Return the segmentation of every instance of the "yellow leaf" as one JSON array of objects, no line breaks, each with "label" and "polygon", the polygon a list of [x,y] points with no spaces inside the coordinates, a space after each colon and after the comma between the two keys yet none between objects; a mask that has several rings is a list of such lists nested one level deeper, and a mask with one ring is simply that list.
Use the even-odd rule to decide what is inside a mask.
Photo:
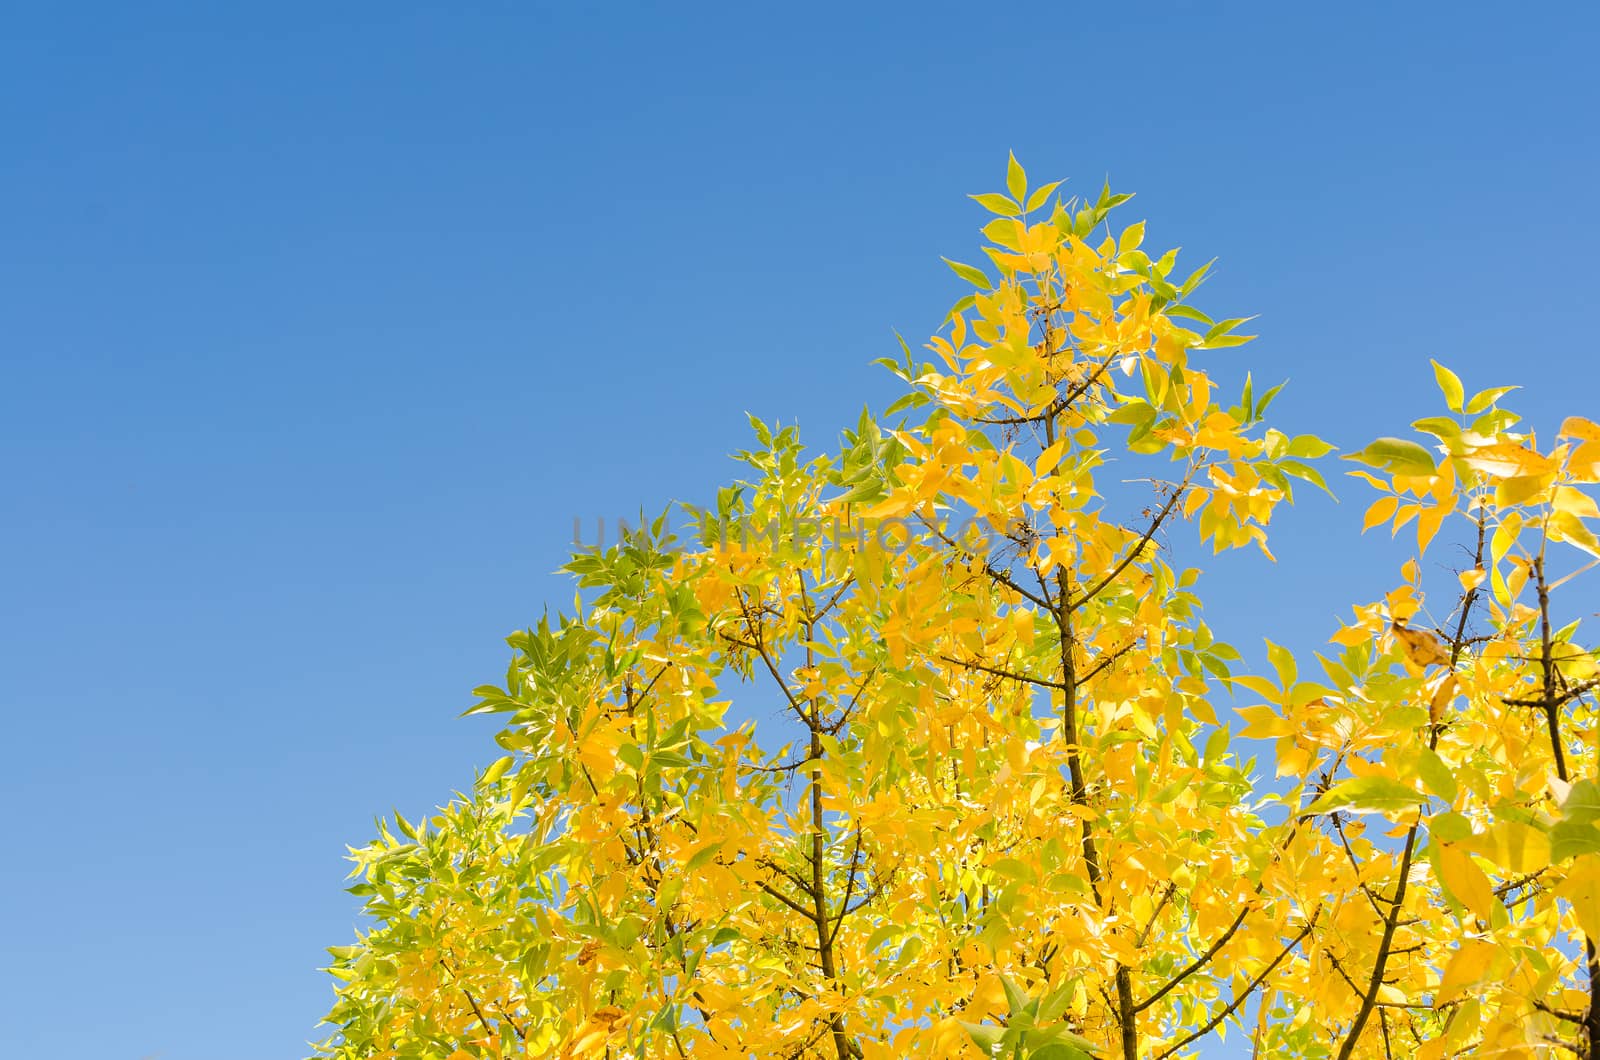
[{"label": "yellow leaf", "polygon": [[1455,502],[1455,473],[1453,461],[1445,461],[1440,466],[1439,473],[1434,479],[1429,491],[1434,500],[1443,506],[1447,501],[1453,510]]},{"label": "yellow leaf", "polygon": [[1549,838],[1545,832],[1533,826],[1509,819],[1501,819],[1486,832],[1462,841],[1461,847],[1482,855],[1499,867],[1516,874],[1533,873],[1549,866],[1551,852]]},{"label": "yellow leaf", "polygon": [[1382,984],[1375,998],[1381,1003],[1393,1005],[1404,1005],[1407,1000],[1406,994],[1398,988],[1389,984]]},{"label": "yellow leaf", "polygon": [[1586,441],[1579,445],[1568,457],[1568,471],[1578,481],[1589,483],[1600,481],[1600,441]]},{"label": "yellow leaf", "polygon": [[1493,959],[1497,951],[1492,943],[1477,939],[1466,939],[1450,960],[1437,989],[1436,1004],[1443,1004],[1452,1000],[1465,990],[1482,982],[1490,970]]},{"label": "yellow leaf", "polygon": [[1548,525],[1552,539],[1569,543],[1593,555],[1600,557],[1600,540],[1578,517],[1567,511],[1553,511],[1550,516]]},{"label": "yellow leaf", "polygon": [[1523,527],[1523,519],[1519,512],[1511,512],[1502,519],[1491,538],[1491,557],[1496,564],[1504,557],[1515,542]]},{"label": "yellow leaf", "polygon": [[1445,516],[1449,513],[1449,509],[1443,505],[1424,509],[1418,519],[1417,527],[1418,549],[1419,553],[1425,553],[1428,546],[1436,535]]},{"label": "yellow leaf", "polygon": [[1600,937],[1600,855],[1585,854],[1572,862],[1566,879],[1554,888],[1554,893],[1571,904],[1575,916],[1585,933],[1591,938]]},{"label": "yellow leaf", "polygon": [[1386,522],[1393,516],[1399,504],[1399,498],[1391,495],[1379,498],[1367,509],[1363,521],[1363,531]]},{"label": "yellow leaf", "polygon": [[1330,642],[1346,647],[1352,647],[1367,643],[1371,638],[1370,632],[1357,624],[1343,627],[1329,638]]},{"label": "yellow leaf", "polygon": [[1245,738],[1262,739],[1291,735],[1298,729],[1294,722],[1277,714],[1271,706],[1258,705],[1249,707],[1237,708],[1236,712],[1246,724],[1240,735]]},{"label": "yellow leaf", "polygon": [[1464,459],[1469,466],[1493,478],[1507,478],[1533,476],[1541,476],[1555,471],[1553,463],[1547,458],[1528,448],[1507,442],[1501,442],[1479,448],[1467,454]]},{"label": "yellow leaf", "polygon": [[1437,636],[1425,631],[1412,629],[1397,621],[1390,626],[1392,632],[1401,645],[1407,657],[1411,662],[1420,667],[1437,664],[1448,664],[1451,657]]},{"label": "yellow leaf", "polygon": [[1518,476],[1506,478],[1500,481],[1495,491],[1495,502],[1498,507],[1506,508],[1531,502],[1541,503],[1547,498],[1543,496],[1554,480],[1554,475],[1540,475]]},{"label": "yellow leaf", "polygon": [[1035,473],[1038,478],[1048,475],[1059,463],[1067,448],[1070,439],[1064,436],[1043,451],[1038,459],[1035,468]]},{"label": "yellow leaf", "polygon": [[1514,599],[1520,596],[1530,575],[1531,567],[1528,561],[1521,557],[1513,556],[1509,562],[1512,568],[1508,583],[1509,596]]},{"label": "yellow leaf", "polygon": [[1370,485],[1379,490],[1387,490],[1390,486],[1383,480],[1369,472],[1357,469],[1346,472],[1349,476],[1358,478],[1366,482]]},{"label": "yellow leaf", "polygon": [[1600,518],[1600,509],[1593,498],[1579,490],[1568,486],[1558,486],[1555,491],[1552,503],[1556,510],[1566,512],[1580,518]]},{"label": "yellow leaf", "polygon": [[1035,639],[1035,613],[1022,607],[1012,611],[1010,615],[1013,632],[1018,642],[1026,647],[1031,647]]},{"label": "yellow leaf", "polygon": [[1486,571],[1480,568],[1461,571],[1458,577],[1463,591],[1469,591],[1481,585],[1486,577]]},{"label": "yellow leaf", "polygon": [[1582,417],[1568,417],[1563,422],[1559,431],[1560,436],[1576,438],[1586,441],[1600,441],[1600,425]]},{"label": "yellow leaf", "polygon": [[587,1022],[563,1048],[560,1056],[562,1060],[589,1060],[603,1055],[604,1046],[609,1035],[609,1028]]},{"label": "yellow leaf", "polygon": [[1438,724],[1442,717],[1445,709],[1456,696],[1458,689],[1458,683],[1454,674],[1445,671],[1443,680],[1439,681],[1430,698],[1429,713],[1430,724]]},{"label": "yellow leaf", "polygon": [[861,514],[868,520],[893,519],[901,517],[914,509],[918,503],[916,497],[903,493],[890,495]]},{"label": "yellow leaf", "polygon": [[1471,912],[1485,921],[1489,921],[1496,902],[1490,881],[1472,860],[1469,854],[1455,844],[1441,843],[1437,847],[1436,866],[1440,879],[1454,896]]},{"label": "yellow leaf", "polygon": [[1266,679],[1255,675],[1240,675],[1230,679],[1233,684],[1247,688],[1270,701],[1277,702],[1283,698],[1283,692]]},{"label": "yellow leaf", "polygon": [[976,1012],[987,1014],[1006,1011],[1007,1000],[1003,984],[998,976],[991,973],[986,973],[980,977],[973,994],[972,1007]]},{"label": "yellow leaf", "polygon": [[741,995],[721,983],[704,983],[697,987],[697,998],[703,1006],[713,1012],[731,1012],[737,1009],[742,1002]]}]

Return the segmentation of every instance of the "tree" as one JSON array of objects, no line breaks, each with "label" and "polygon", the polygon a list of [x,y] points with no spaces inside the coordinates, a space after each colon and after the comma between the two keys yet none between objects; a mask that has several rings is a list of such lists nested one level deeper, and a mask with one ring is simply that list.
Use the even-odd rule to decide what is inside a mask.
[{"label": "tree", "polygon": [[[1013,158],[1004,194],[982,195],[990,270],[950,263],[976,290],[956,304],[919,363],[908,346],[886,363],[908,390],[881,418],[864,414],[833,454],[808,455],[794,430],[756,422],[747,480],[723,490],[683,536],[660,519],[570,561],[581,592],[576,611],[514,635],[505,687],[479,687],[473,712],[503,715],[502,757],[430,820],[381,822],[377,840],[352,853],[372,929],[333,952],[338,995],[319,1055],[338,1057],[1030,1057],[1184,1058],[1231,1027],[1262,1057],[1600,1056],[1594,943],[1600,932],[1600,786],[1596,782],[1596,658],[1563,614],[1595,541],[1600,425],[1573,417],[1546,449],[1501,404],[1511,387],[1468,394],[1453,373],[1435,367],[1448,412],[1413,424],[1431,443],[1383,438],[1350,457],[1379,496],[1365,524],[1416,528],[1416,554],[1385,598],[1361,604],[1314,662],[1268,642],[1271,677],[1250,674],[1201,618],[1196,570],[1178,563],[1190,531],[1215,550],[1267,545],[1268,522],[1298,482],[1326,488],[1317,464],[1333,447],[1265,425],[1275,389],[1221,406],[1199,361],[1246,340],[1239,319],[1212,320],[1190,302],[1207,269],[1176,278],[1176,253],[1147,254],[1142,222],[1105,235],[1126,194],[1063,200],[1055,183],[1033,190]],[[1424,586],[1422,555],[1464,541],[1460,576]],[[1234,737],[1274,741],[1268,778],[1230,745]]]}]

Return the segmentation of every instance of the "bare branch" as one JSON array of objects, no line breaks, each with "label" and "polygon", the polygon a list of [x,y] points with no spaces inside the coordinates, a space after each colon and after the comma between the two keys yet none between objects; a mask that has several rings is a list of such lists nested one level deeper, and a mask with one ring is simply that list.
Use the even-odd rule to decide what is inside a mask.
[{"label": "bare branch", "polygon": [[1156,1056],[1153,1060],[1164,1060],[1196,1040],[1206,1035],[1242,1005],[1254,991],[1301,942],[1312,930],[1321,909],[1318,909],[1303,928],[1284,948],[1226,1007],[1200,1028]]},{"label": "bare branch", "polygon": [[941,660],[955,666],[977,670],[1011,680],[1061,690],[1067,687],[1063,683],[1043,678],[1039,678],[991,667],[973,660],[963,660],[948,656],[940,655]]},{"label": "bare branch", "polygon": [[1152,519],[1147,529],[1116,565],[1090,589],[1081,594],[1077,599],[1065,602],[1069,611],[1075,611],[1094,599],[1110,584],[1137,558],[1172,511],[1189,486],[1198,468],[1198,464],[1192,464],[1181,483],[1177,485],[1163,507]]}]

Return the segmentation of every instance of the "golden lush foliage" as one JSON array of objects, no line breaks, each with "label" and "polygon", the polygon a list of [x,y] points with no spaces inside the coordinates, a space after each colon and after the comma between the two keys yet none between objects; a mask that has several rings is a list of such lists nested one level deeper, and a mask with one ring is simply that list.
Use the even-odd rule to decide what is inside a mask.
[{"label": "golden lush foliage", "polygon": [[[1520,432],[1499,388],[1468,396],[1454,374],[1435,368],[1448,412],[1414,424],[1427,443],[1384,438],[1351,457],[1379,496],[1365,523],[1415,531],[1415,554],[1384,598],[1359,604],[1324,652],[1303,659],[1269,642],[1270,676],[1251,676],[1201,618],[1196,571],[1175,564],[1191,532],[1216,550],[1267,545],[1269,521],[1332,447],[1263,424],[1271,392],[1221,404],[1201,364],[1248,337],[1190,304],[1205,269],[1178,279],[1175,252],[1148,254],[1139,222],[1113,233],[1107,217],[1127,196],[1063,201],[1054,184],[1032,190],[1013,159],[1004,194],[985,195],[988,271],[951,263],[974,286],[927,345],[931,358],[886,361],[909,390],[883,417],[864,416],[832,455],[807,455],[792,430],[756,424],[748,481],[722,491],[685,541],[655,523],[570,562],[581,588],[576,613],[515,635],[506,686],[479,688],[476,711],[503,715],[502,757],[428,821],[394,820],[354,856],[371,928],[333,954],[339,993],[321,1055],[343,1058],[966,1057],[1188,1057],[1225,1035],[1260,1057],[1540,1057],[1584,1053],[1598,1033],[1587,938],[1600,936],[1600,787],[1596,783],[1596,662],[1570,618],[1596,543],[1600,425],[1569,418],[1552,444]],[[1273,742],[1262,772],[1230,749],[1230,737]]]}]

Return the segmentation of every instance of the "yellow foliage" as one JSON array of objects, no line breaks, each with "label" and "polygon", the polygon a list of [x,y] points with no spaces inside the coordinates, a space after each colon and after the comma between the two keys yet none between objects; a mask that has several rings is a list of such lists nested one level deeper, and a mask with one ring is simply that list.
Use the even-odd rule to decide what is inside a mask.
[{"label": "yellow foliage", "polygon": [[1459,376],[1433,365],[1450,417],[1417,421],[1429,444],[1388,437],[1350,455],[1379,493],[1361,527],[1416,525],[1415,548],[1391,591],[1357,604],[1324,656],[1267,642],[1267,679],[1207,627],[1186,549],[1268,548],[1268,530],[1328,445],[1268,428],[1252,384],[1232,404],[1205,371],[1216,351],[1248,341],[1239,318],[1213,320],[1193,304],[1203,268],[1184,277],[1139,221],[1106,235],[1119,195],[1067,200],[1054,184],[1034,189],[1013,157],[1003,193],[984,193],[987,270],[951,263],[970,290],[927,344],[932,362],[887,361],[909,392],[893,418],[864,416],[834,452],[808,453],[794,432],[757,423],[744,477],[683,541],[657,526],[572,558],[580,609],[516,634],[505,687],[480,687],[475,711],[503,718],[494,765],[422,826],[399,820],[352,854],[372,928],[332,954],[338,992],[324,1057],[858,1058],[1015,1056],[1184,1058],[1245,1013],[1260,1057],[1556,1056],[1547,1009],[1571,1009],[1584,938],[1600,935],[1600,851],[1592,653],[1562,609],[1594,539],[1600,425],[1572,417],[1546,451],[1498,407],[1506,388],[1468,395]]}]

